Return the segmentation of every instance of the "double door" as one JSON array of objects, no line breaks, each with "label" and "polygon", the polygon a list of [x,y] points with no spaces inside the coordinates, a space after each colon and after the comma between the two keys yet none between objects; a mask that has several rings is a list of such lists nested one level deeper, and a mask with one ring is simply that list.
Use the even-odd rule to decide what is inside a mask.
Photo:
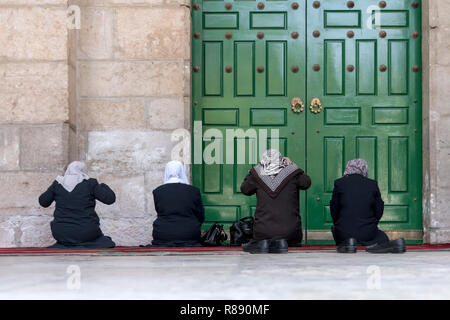
[{"label": "double door", "polygon": [[392,236],[402,236],[411,241],[420,241],[422,237],[421,179],[422,171],[421,142],[421,27],[420,2],[409,0],[385,1],[364,0],[352,1],[321,0],[285,1],[281,0],[263,1],[238,0],[232,1],[205,0],[192,2],[192,81],[193,149],[193,181],[202,191],[206,217],[205,229],[216,220],[229,227],[234,220],[254,214],[256,197],[247,197],[240,193],[240,184],[250,168],[255,164],[264,150],[274,147],[290,158],[310,175],[313,183],[310,189],[300,195],[301,210],[305,239],[309,243],[322,243],[332,240],[330,229],[332,223],[329,206],[334,180],[342,176],[347,160],[363,157],[369,164],[370,177],[378,181],[385,204],[385,213],[380,226]]}]

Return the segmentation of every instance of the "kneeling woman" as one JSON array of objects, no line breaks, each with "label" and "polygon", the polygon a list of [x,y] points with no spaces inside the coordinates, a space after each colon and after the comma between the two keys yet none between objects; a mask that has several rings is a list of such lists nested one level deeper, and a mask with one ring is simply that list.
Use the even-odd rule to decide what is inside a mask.
[{"label": "kneeling woman", "polygon": [[355,253],[358,245],[363,245],[367,246],[366,251],[373,253],[401,253],[405,252],[405,243],[403,239],[398,239],[390,242],[388,236],[382,231],[378,229],[378,224],[382,217],[384,209],[384,203],[377,182],[368,178],[368,165],[366,161],[362,159],[355,159],[348,162],[343,178],[335,180],[333,194],[330,203],[330,209],[333,222],[332,232],[337,246],[337,251],[341,253]]},{"label": "kneeling woman", "polygon": [[302,238],[301,219],[299,213],[299,190],[307,190],[311,184],[311,179],[299,168],[287,158],[285,158],[276,150],[268,150],[262,156],[260,164],[251,169],[241,186],[242,193],[248,196],[256,194],[257,200],[257,205],[255,213],[253,240],[243,246],[244,251],[252,253],[283,253],[288,251],[288,244],[293,245],[300,245]]},{"label": "kneeling woman", "polygon": [[64,176],[58,176],[51,186],[39,198],[40,205],[44,207],[49,207],[55,201],[54,219],[51,223],[51,228],[52,234],[57,242],[49,248],[59,248],[63,249],[78,248],[114,248],[115,244],[110,237],[104,236],[100,228],[99,218],[95,211],[96,199],[108,205],[115,203],[115,193],[105,184],[99,184],[97,180],[89,177],[87,172],[87,168],[84,163],[75,161],[68,166]]},{"label": "kneeling woman", "polygon": [[164,183],[153,191],[154,200],[157,217],[153,225],[153,237],[152,246],[170,247],[179,246],[200,246],[201,226],[204,220],[204,210],[201,197],[200,190],[193,186],[189,185],[183,164],[178,161],[171,161],[166,165]]}]

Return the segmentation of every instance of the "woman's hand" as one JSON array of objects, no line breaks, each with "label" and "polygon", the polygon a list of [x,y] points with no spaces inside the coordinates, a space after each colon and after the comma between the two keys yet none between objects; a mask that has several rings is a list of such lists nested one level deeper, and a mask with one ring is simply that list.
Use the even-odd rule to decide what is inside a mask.
[{"label": "woman's hand", "polygon": [[291,158],[285,157],[282,158],[287,161],[288,164],[292,164],[293,162],[289,159]]}]

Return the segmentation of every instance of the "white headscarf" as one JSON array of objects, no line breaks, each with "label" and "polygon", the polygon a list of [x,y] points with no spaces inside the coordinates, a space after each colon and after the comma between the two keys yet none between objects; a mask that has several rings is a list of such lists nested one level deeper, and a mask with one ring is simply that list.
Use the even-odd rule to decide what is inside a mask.
[{"label": "white headscarf", "polygon": [[169,162],[168,162],[165,168],[164,184],[171,183],[180,183],[189,184],[189,182],[186,175],[184,165],[179,161],[171,161]]},{"label": "white headscarf", "polygon": [[70,163],[64,175],[65,176],[58,176],[55,180],[59,183],[70,193],[80,182],[90,179],[89,178],[86,165],[83,162],[75,161]]}]

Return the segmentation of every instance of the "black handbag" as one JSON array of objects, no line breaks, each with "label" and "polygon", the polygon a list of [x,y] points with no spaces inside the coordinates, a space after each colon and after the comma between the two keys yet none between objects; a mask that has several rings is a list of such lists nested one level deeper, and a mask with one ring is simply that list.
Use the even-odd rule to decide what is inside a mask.
[{"label": "black handbag", "polygon": [[241,245],[247,243],[252,239],[253,233],[254,218],[250,216],[251,217],[246,217],[234,222],[230,228],[230,245],[235,246]]},{"label": "black handbag", "polygon": [[216,223],[214,223],[210,228],[209,230],[204,231],[202,235],[201,236],[201,244],[205,246],[221,246],[223,241],[226,241],[228,237],[223,228],[223,225]]}]

